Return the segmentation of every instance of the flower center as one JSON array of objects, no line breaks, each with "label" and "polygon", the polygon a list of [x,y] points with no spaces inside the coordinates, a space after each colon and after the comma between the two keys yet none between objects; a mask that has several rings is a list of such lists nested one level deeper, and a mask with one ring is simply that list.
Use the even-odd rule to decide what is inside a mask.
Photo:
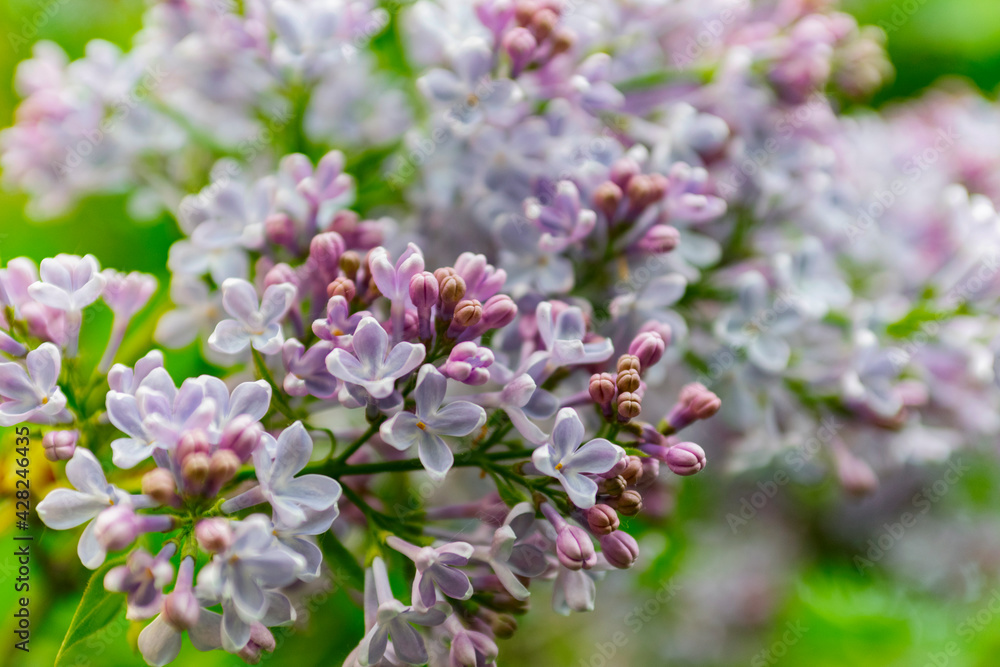
[{"label": "flower center", "polygon": [[555,465],[555,470],[559,471],[563,469],[564,465],[564,464],[560,462]]},{"label": "flower center", "polygon": [[427,427],[427,425],[423,422],[422,421],[418,421],[416,425],[420,430],[422,430],[426,431]]}]

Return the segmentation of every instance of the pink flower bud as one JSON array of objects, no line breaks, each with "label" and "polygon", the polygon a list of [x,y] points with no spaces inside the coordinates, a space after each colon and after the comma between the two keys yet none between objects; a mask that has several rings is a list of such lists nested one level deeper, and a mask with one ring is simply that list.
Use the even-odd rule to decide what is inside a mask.
[{"label": "pink flower bud", "polygon": [[656,332],[651,331],[640,333],[634,338],[629,347],[629,354],[638,357],[641,369],[648,369],[657,363],[662,358],[666,348],[666,343],[660,334]]},{"label": "pink flower bud", "polygon": [[264,432],[263,426],[249,415],[244,414],[234,418],[225,426],[222,432],[219,444],[220,450],[230,450],[236,455],[241,463],[247,462],[259,444]]},{"label": "pink flower bud", "polygon": [[113,551],[125,549],[135,541],[139,534],[139,520],[133,509],[127,505],[115,505],[101,512],[95,520],[95,536],[98,541],[106,550]]},{"label": "pink flower bud", "polygon": [[269,215],[265,222],[265,233],[267,238],[271,243],[291,249],[295,248],[297,242],[295,224],[287,214],[280,213]]},{"label": "pink flower bud", "polygon": [[357,291],[355,283],[350,279],[342,277],[338,277],[331,281],[327,287],[327,293],[330,298],[337,296],[341,296],[349,303],[355,298]]},{"label": "pink flower bud", "polygon": [[588,525],[591,531],[596,535],[600,536],[610,534],[619,528],[620,521],[616,511],[608,505],[604,504],[597,504],[586,511]]},{"label": "pink flower bud", "polygon": [[616,161],[611,167],[609,176],[611,181],[624,191],[628,186],[632,178],[641,173],[641,167],[634,159],[626,157]]},{"label": "pink flower bud", "polygon": [[639,250],[652,254],[663,254],[671,252],[677,247],[680,242],[679,230],[669,225],[661,224],[657,224],[650,228],[644,236],[639,241],[637,245]]},{"label": "pink flower bud", "polygon": [[617,217],[617,212],[624,195],[621,187],[611,181],[606,181],[595,188],[593,199],[595,207],[604,214],[609,221],[614,222]]},{"label": "pink flower bud", "polygon": [[195,528],[195,538],[202,549],[211,553],[220,553],[226,551],[230,546],[234,537],[232,529],[228,520],[219,518],[200,520]]},{"label": "pink flower bud", "polygon": [[237,474],[241,465],[241,460],[232,450],[224,449],[219,449],[210,458],[208,474],[206,481],[206,495],[214,495]]},{"label": "pink flower bud", "polygon": [[340,257],[346,251],[346,245],[342,236],[336,232],[331,231],[318,234],[311,240],[309,258],[310,262],[319,272],[325,282],[329,282],[337,275]]},{"label": "pink flower bud", "polygon": [[634,393],[624,393],[619,395],[618,402],[618,413],[620,418],[627,421],[638,417],[641,413],[641,400],[638,394]]},{"label": "pink flower bud", "polygon": [[532,60],[537,45],[537,41],[531,31],[522,27],[516,27],[505,34],[502,45],[504,50],[510,57],[512,66],[511,76],[516,78]]},{"label": "pink flower bud", "polygon": [[429,309],[437,303],[439,296],[439,285],[437,280],[432,273],[425,271],[412,276],[409,285],[409,295],[415,306],[418,310]]},{"label": "pink flower bud", "polygon": [[468,341],[457,344],[452,350],[446,363],[440,369],[445,376],[460,382],[474,386],[485,384],[490,378],[489,367],[494,363],[494,355],[492,351],[473,342]]},{"label": "pink flower bud", "polygon": [[177,494],[176,483],[173,474],[166,468],[157,468],[146,473],[143,477],[141,483],[142,493],[150,497],[160,505],[180,506],[181,500]]},{"label": "pink flower bud", "polygon": [[703,469],[707,463],[705,451],[697,444],[690,442],[682,442],[670,448],[666,454],[666,464],[676,475],[687,476],[695,474]]},{"label": "pink flower bud", "polygon": [[500,294],[502,295],[496,295],[487,300],[483,307],[483,322],[489,329],[498,329],[504,327],[514,320],[518,311],[517,306],[509,296]]},{"label": "pink flower bud", "polygon": [[300,281],[294,269],[286,263],[278,263],[265,273],[264,284],[265,289],[270,286],[288,283],[298,287]]},{"label": "pink flower bud", "polygon": [[626,191],[630,204],[630,211],[639,212],[662,199],[666,193],[668,182],[667,178],[659,174],[638,174],[630,178]]},{"label": "pink flower bud", "polygon": [[63,431],[50,431],[44,435],[43,440],[44,455],[49,461],[69,460],[73,456],[79,437],[79,431],[75,430],[65,430]]},{"label": "pink flower bud", "polygon": [[600,539],[601,548],[606,560],[613,566],[620,569],[627,569],[633,566],[639,556],[639,548],[635,539],[627,533],[619,530],[603,536]]},{"label": "pink flower bud", "polygon": [[203,454],[207,456],[211,447],[207,435],[202,430],[193,430],[185,433],[180,439],[177,445],[174,455],[178,463],[182,466],[188,457],[195,454]]}]

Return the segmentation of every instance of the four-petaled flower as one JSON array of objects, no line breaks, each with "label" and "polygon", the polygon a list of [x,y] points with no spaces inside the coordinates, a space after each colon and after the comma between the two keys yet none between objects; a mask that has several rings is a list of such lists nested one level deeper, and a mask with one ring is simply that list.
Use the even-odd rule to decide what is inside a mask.
[{"label": "four-petaled flower", "polygon": [[470,599],[474,591],[473,586],[467,574],[457,568],[468,564],[474,552],[474,546],[464,542],[447,543],[438,547],[419,547],[394,536],[388,536],[387,544],[409,558],[414,562],[417,571],[413,581],[412,600],[415,607],[422,610],[430,609],[437,602],[436,587],[447,597],[462,600]]},{"label": "four-petaled flower", "polygon": [[0,426],[10,426],[28,421],[39,423],[58,423],[69,421],[66,409],[66,398],[57,383],[61,368],[61,359],[59,349],[51,343],[45,343],[28,353],[25,362],[27,370],[15,362],[0,363]]},{"label": "four-petaled flower", "polygon": [[577,307],[567,307],[554,316],[552,302],[541,302],[536,309],[536,318],[538,330],[550,359],[551,364],[557,367],[569,365],[578,365],[598,363],[607,360],[614,352],[614,346],[609,339],[588,343],[583,342],[586,332],[586,324],[582,310]]},{"label": "four-petaled flower", "polygon": [[361,386],[375,399],[385,398],[392,394],[396,380],[408,374],[420,364],[425,355],[424,345],[401,342],[389,349],[388,334],[374,317],[366,317],[359,323],[352,340],[353,353],[339,348],[332,351],[326,361],[328,369],[333,376],[347,383]]},{"label": "four-petaled flower", "polygon": [[485,411],[481,407],[466,401],[455,401],[442,407],[447,389],[447,379],[431,365],[425,365],[420,369],[414,394],[416,405],[416,413],[400,412],[382,425],[380,432],[382,439],[388,444],[401,451],[405,450],[416,444],[419,458],[425,469],[435,478],[442,478],[451,467],[454,461],[453,453],[441,436],[466,436],[482,426],[486,419]]},{"label": "four-petaled flower", "polygon": [[532,456],[532,461],[537,469],[546,475],[558,479],[574,504],[583,509],[589,508],[595,504],[597,483],[585,475],[604,473],[612,469],[625,454],[622,448],[604,439],[594,439],[580,447],[585,434],[584,427],[575,409],[563,408],[558,412],[551,437],[551,442],[536,449]]},{"label": "four-petaled flower", "polygon": [[264,354],[274,354],[280,351],[284,340],[280,322],[293,304],[297,291],[293,285],[286,283],[271,285],[265,291],[259,303],[256,291],[250,283],[241,279],[231,278],[222,283],[223,307],[234,319],[221,320],[207,341],[211,347],[226,354],[237,354],[250,346]]}]

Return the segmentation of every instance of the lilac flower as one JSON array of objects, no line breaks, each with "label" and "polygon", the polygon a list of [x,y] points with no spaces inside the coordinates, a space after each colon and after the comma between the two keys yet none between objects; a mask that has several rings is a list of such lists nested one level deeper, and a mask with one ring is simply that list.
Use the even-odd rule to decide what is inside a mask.
[{"label": "lilac flower", "polygon": [[163,315],[158,322],[154,335],[154,340],[167,348],[182,348],[194,341],[199,335],[213,331],[219,321],[223,308],[220,294],[209,290],[208,286],[201,278],[175,273],[170,284],[170,299],[177,307]]},{"label": "lilac flower", "polygon": [[543,233],[538,246],[544,251],[560,252],[584,239],[591,234],[596,224],[596,213],[581,208],[579,190],[573,182],[563,180],[556,184],[551,203],[544,204],[535,198],[527,199],[524,205],[526,218],[535,223]]},{"label": "lilac flower", "polygon": [[387,398],[393,391],[396,380],[406,375],[416,368],[424,358],[425,350],[424,345],[401,342],[388,349],[388,335],[376,319],[372,317],[366,317],[359,324],[352,340],[353,354],[343,349],[334,349],[327,358],[327,367],[331,374],[346,383],[362,386],[375,399]]},{"label": "lilac flower", "polygon": [[26,369],[16,362],[0,363],[0,426],[11,426],[28,421],[48,424],[72,421],[66,407],[66,398],[58,384],[58,379],[61,369],[61,357],[58,348],[51,343],[43,343],[36,349],[28,353],[25,362]]},{"label": "lilac flower", "polygon": [[[287,527],[293,528],[306,522],[308,517],[329,527],[338,514],[337,502],[341,494],[340,483],[324,475],[312,474],[295,477],[308,463],[313,450],[313,441],[301,422],[295,422],[281,433],[276,441],[257,448],[253,454],[255,470],[260,486],[230,500],[224,506],[226,511],[234,511],[259,497],[271,504],[278,522]],[[274,439],[265,433],[265,441]]]},{"label": "lilac flower", "polygon": [[162,369],[164,365],[163,353],[158,350],[152,350],[136,362],[134,370],[122,364],[115,364],[108,373],[109,388],[113,391],[134,396],[139,387],[154,369]]},{"label": "lilac flower", "polygon": [[[108,483],[100,464],[89,450],[78,448],[73,457],[66,465],[66,475],[75,490],[61,488],[51,491],[37,506],[38,515],[47,526],[56,530],[65,530],[89,522],[82,534],[78,546],[78,554],[84,566],[94,570],[105,560],[106,552],[97,539],[94,519],[104,510],[119,504],[133,504],[133,498],[127,493]],[[141,496],[134,500],[138,504],[146,503]]]},{"label": "lilac flower", "polygon": [[489,368],[494,362],[493,352],[487,348],[478,346],[475,342],[467,341],[454,346],[447,361],[441,368],[441,373],[447,377],[466,384],[475,386],[487,383],[490,378]]},{"label": "lilac flower", "polygon": [[365,589],[366,605],[376,607],[372,626],[363,639],[359,648],[358,661],[361,666],[377,665],[385,654],[390,640],[396,657],[406,664],[421,665],[428,661],[427,651],[422,638],[413,626],[437,626],[445,621],[446,615],[439,609],[417,611],[402,604],[393,597],[384,563],[380,557],[376,557],[372,564],[372,569],[367,572]]},{"label": "lilac flower", "polygon": [[451,633],[451,644],[449,652],[450,667],[490,667],[495,665],[499,650],[495,642],[486,634],[465,628],[455,615],[451,615],[445,622],[445,628]]},{"label": "lilac flower", "polygon": [[102,274],[106,281],[102,296],[114,314],[111,337],[98,368],[104,373],[110,367],[125,335],[128,326],[133,317],[147,304],[158,284],[153,276],[136,272],[125,274],[107,268]]},{"label": "lilac flower", "polygon": [[909,356],[904,350],[893,348],[884,348],[880,346],[875,335],[870,330],[860,330],[855,335],[855,355],[852,366],[841,378],[841,392],[845,400],[849,405],[861,407],[879,418],[890,419],[898,415],[904,406],[899,394],[894,387],[894,383],[902,369],[909,360]]},{"label": "lilac flower", "polygon": [[468,252],[463,252],[456,260],[453,267],[457,275],[464,279],[466,286],[465,298],[478,300],[484,303],[499,292],[503,287],[507,278],[506,272],[502,269],[498,269],[489,264],[485,255]]},{"label": "lilac flower", "polygon": [[779,373],[787,367],[791,354],[791,347],[784,337],[795,331],[802,322],[802,317],[792,302],[782,299],[769,300],[767,283],[762,275],[756,272],[749,272],[740,279],[739,290],[739,305],[718,319],[716,323],[717,334],[728,344],[746,349],[749,361],[764,372]]},{"label": "lilac flower", "polygon": [[227,279],[222,286],[224,308],[234,319],[221,321],[207,341],[209,346],[227,354],[236,354],[250,346],[264,354],[274,354],[279,352],[284,341],[280,322],[293,304],[297,292],[295,287],[287,283],[272,285],[266,289],[260,303],[255,289],[250,283],[240,279]]},{"label": "lilac flower", "polygon": [[202,603],[211,604],[210,600],[199,600],[192,592],[194,559],[186,556],[181,564],[173,591],[166,597],[160,614],[142,630],[138,638],[138,648],[145,661],[154,667],[162,667],[177,658],[182,646],[182,634],[186,630],[193,646],[201,652],[222,648],[222,615],[204,608]]},{"label": "lilac flower", "polygon": [[595,607],[596,597],[595,573],[591,570],[572,570],[561,566],[554,582],[552,603],[554,611],[562,615],[568,615],[572,612],[580,613],[593,611]]},{"label": "lilac flower", "polygon": [[504,410],[519,433],[533,444],[541,444],[547,440],[548,436],[531,419],[544,419],[550,417],[554,411],[545,408],[545,399],[549,394],[543,390],[539,389],[534,379],[528,373],[524,373],[505,384],[499,398],[499,407]]},{"label": "lilac flower", "polygon": [[811,238],[805,241],[801,250],[793,255],[781,254],[774,258],[780,286],[794,295],[796,308],[804,315],[813,319],[822,319],[830,309],[842,308],[852,300],[851,290],[836,274],[834,267],[828,265],[823,247],[819,239]]},{"label": "lilac flower", "polygon": [[555,367],[598,363],[607,360],[615,352],[612,342],[606,339],[599,342],[584,343],[583,339],[586,333],[586,325],[582,310],[577,307],[568,307],[561,311],[557,316],[553,316],[552,302],[541,302],[536,309],[536,317],[538,329],[551,363]]},{"label": "lilac flower", "polygon": [[508,79],[494,79],[491,75],[493,64],[493,53],[484,40],[477,37],[470,37],[457,48],[451,58],[455,71],[437,68],[431,70],[417,80],[418,87],[425,96],[439,103],[450,107],[450,118],[461,123],[474,123],[484,116],[492,120],[502,123],[510,117],[512,109],[521,101],[523,94],[517,84]]},{"label": "lilac flower", "polygon": [[273,590],[291,584],[305,565],[303,558],[285,549],[276,541],[270,521],[262,515],[252,515],[241,521],[234,522],[234,539],[229,549],[213,558],[199,573],[196,591],[198,597],[221,601],[223,611],[222,620],[222,647],[229,652],[236,652],[244,648],[251,639],[251,627],[254,622],[260,622],[271,613],[284,611],[291,621],[295,618],[286,598]]},{"label": "lilac flower", "polygon": [[380,431],[383,441],[403,452],[415,444],[418,446],[418,455],[424,467],[432,477],[443,478],[452,465],[454,457],[450,449],[441,436],[466,436],[485,424],[486,416],[484,409],[467,401],[458,401],[442,406],[447,390],[447,379],[431,365],[425,365],[420,369],[414,394],[416,405],[416,413],[400,412],[382,425]]},{"label": "lilac flower", "polygon": [[332,343],[325,341],[319,341],[307,350],[303,344],[295,339],[289,339],[284,344],[282,349],[283,363],[288,372],[283,382],[283,388],[290,396],[303,396],[310,395],[324,399],[332,398],[337,392],[338,381],[329,372],[326,365],[326,359],[334,348]]},{"label": "lilac flower", "polygon": [[43,259],[40,265],[40,282],[29,287],[28,291],[32,298],[45,305],[72,314],[77,314],[100,297],[106,282],[106,277],[100,273],[100,267],[96,259],[91,254],[83,257],[64,254],[60,254],[53,258]]},{"label": "lilac flower", "polygon": [[525,502],[514,506],[507,515],[502,525],[495,531],[489,551],[485,558],[504,587],[515,599],[526,600],[530,593],[517,576],[533,578],[541,575],[548,568],[544,553],[539,547],[523,540],[530,534],[535,521],[535,512],[531,503]]},{"label": "lilac flower", "polygon": [[104,579],[104,585],[107,590],[120,593],[126,593],[128,597],[126,617],[130,620],[139,620],[151,618],[159,612],[163,599],[162,588],[174,580],[174,570],[169,560],[176,551],[176,544],[169,542],[155,557],[142,547],[129,554],[125,564],[114,568],[107,572]]},{"label": "lilac flower", "polygon": [[327,304],[327,315],[325,319],[316,319],[312,325],[312,330],[319,338],[336,343],[338,347],[346,347],[350,345],[354,333],[362,319],[372,316],[366,310],[351,315],[349,301],[342,296],[335,296],[330,298]]},{"label": "lilac flower", "polygon": [[532,456],[532,462],[543,473],[559,480],[575,505],[584,510],[594,505],[597,491],[597,483],[585,474],[601,474],[613,468],[625,454],[622,448],[604,439],[594,439],[580,446],[585,434],[584,427],[575,409],[563,408],[558,413],[551,437],[551,443],[537,448]]},{"label": "lilac flower", "polygon": [[469,576],[456,568],[467,565],[474,551],[473,545],[463,542],[454,542],[435,547],[419,547],[394,536],[389,536],[386,541],[389,546],[411,559],[415,563],[417,572],[413,582],[412,600],[415,607],[420,610],[430,609],[437,601],[436,588],[448,598],[463,600],[469,599],[474,591]]},{"label": "lilac flower", "polygon": [[369,261],[372,277],[381,294],[394,303],[405,303],[409,296],[409,287],[412,277],[424,270],[424,258],[419,248],[411,242],[393,265],[388,252],[384,247],[375,248],[369,255]]}]

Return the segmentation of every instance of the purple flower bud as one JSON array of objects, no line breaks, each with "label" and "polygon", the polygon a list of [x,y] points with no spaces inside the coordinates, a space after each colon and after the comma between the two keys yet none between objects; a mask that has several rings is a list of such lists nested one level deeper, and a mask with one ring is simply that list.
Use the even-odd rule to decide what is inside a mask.
[{"label": "purple flower bud", "polygon": [[628,186],[632,178],[641,173],[641,166],[633,159],[628,157],[624,157],[615,162],[612,166],[610,172],[610,177],[611,181],[624,191]]},{"label": "purple flower bud", "polygon": [[596,554],[592,540],[583,529],[577,526],[566,524],[558,534],[556,544],[557,556],[561,564],[571,570],[588,569],[596,565]]},{"label": "purple flower bud", "polygon": [[601,536],[609,534],[618,529],[620,521],[616,511],[608,505],[599,503],[586,511],[586,516],[589,528],[596,535]]},{"label": "purple flower bud", "polygon": [[208,454],[198,452],[189,455],[185,458],[181,468],[182,483],[184,492],[189,495],[202,493],[209,475],[210,465],[210,458]]},{"label": "purple flower bud", "polygon": [[620,569],[627,569],[633,566],[639,555],[639,548],[635,539],[626,532],[618,530],[603,536],[600,539],[601,548],[606,560],[613,566]]},{"label": "purple flower bud", "polygon": [[601,184],[594,189],[593,199],[595,207],[604,214],[609,221],[614,222],[616,219],[619,206],[624,196],[623,189],[613,182],[608,181]]},{"label": "purple flower bud", "polygon": [[409,286],[409,295],[414,305],[418,310],[425,309],[429,309],[437,303],[439,296],[439,286],[437,280],[431,272],[424,271],[413,276],[410,281]]},{"label": "purple flower bud", "polygon": [[632,216],[644,211],[647,207],[660,201],[666,193],[669,183],[666,177],[659,174],[638,174],[631,178],[625,190],[629,200],[629,211]]},{"label": "purple flower bud", "polygon": [[219,444],[220,450],[229,450],[236,454],[240,462],[244,463],[248,461],[259,444],[264,432],[263,426],[250,415],[244,414],[234,418],[224,427]]},{"label": "purple flower bud", "polygon": [[200,520],[195,528],[195,536],[199,545],[202,549],[211,553],[220,553],[229,549],[234,536],[229,520],[220,518]]},{"label": "purple flower bud", "polygon": [[192,430],[185,433],[180,439],[177,445],[174,455],[178,463],[183,466],[187,458],[195,454],[203,454],[207,456],[211,448],[208,438],[205,432],[201,430]]},{"label": "purple flower bud", "polygon": [[95,537],[105,550],[120,550],[124,549],[133,543],[139,535],[139,518],[128,504],[119,504],[102,511],[95,520]]},{"label": "purple flower bud", "polygon": [[267,239],[272,243],[289,249],[294,251],[297,243],[296,234],[295,223],[288,215],[281,213],[276,213],[268,217],[265,222],[265,231]]},{"label": "purple flower bud", "polygon": [[493,329],[501,328],[513,321],[517,314],[518,310],[516,305],[510,297],[506,295],[495,295],[487,300],[483,307],[483,322],[488,328]]},{"label": "purple flower bud", "polygon": [[641,369],[647,369],[653,366],[662,358],[666,348],[666,342],[659,333],[652,331],[639,333],[633,340],[629,347],[629,354],[638,357]]},{"label": "purple flower bud", "polygon": [[317,269],[324,282],[328,283],[337,276],[340,258],[347,248],[342,236],[336,232],[331,231],[318,234],[310,241],[309,262]]},{"label": "purple flower bud", "polygon": [[678,475],[687,476],[695,474],[703,469],[706,464],[706,454],[700,446],[691,442],[682,442],[670,448],[666,454],[665,461],[671,471]]},{"label": "purple flower bud", "polygon": [[264,284],[265,289],[273,285],[289,284],[298,287],[300,281],[294,269],[289,265],[285,263],[278,263],[265,273]]},{"label": "purple flower bud", "polygon": [[494,355],[492,351],[473,342],[467,341],[454,346],[447,361],[440,369],[442,374],[457,381],[474,386],[485,384],[490,378],[489,368],[494,362]]},{"label": "purple flower bud", "polygon": [[507,32],[503,39],[503,49],[511,57],[511,77],[516,78],[531,61],[538,43],[534,35],[524,27],[518,27]]},{"label": "purple flower bud", "polygon": [[653,485],[656,481],[659,475],[660,461],[652,456],[641,458],[642,466],[642,475],[638,480],[636,486],[637,490],[641,491]]},{"label": "purple flower bud", "polygon": [[184,631],[194,626],[198,623],[202,610],[201,606],[192,590],[194,559],[186,556],[179,567],[177,582],[172,592],[166,596],[163,602],[163,611],[164,619],[174,628],[179,631]]},{"label": "purple flower bud", "polygon": [[79,431],[75,430],[66,430],[64,431],[50,431],[44,435],[43,440],[44,455],[49,461],[69,460],[74,454],[79,436]]},{"label": "purple flower bud", "polygon": [[235,476],[241,466],[242,462],[233,450],[221,449],[210,456],[209,469],[204,492],[205,496],[215,496],[219,490]]},{"label": "purple flower bud", "polygon": [[351,279],[343,277],[339,277],[332,280],[327,287],[327,293],[330,298],[337,296],[341,296],[349,303],[354,299],[357,293],[357,289],[355,283]]},{"label": "purple flower bud", "polygon": [[716,414],[721,407],[721,400],[703,385],[699,383],[691,383],[682,388],[678,402],[671,410],[666,419],[669,432],[679,431],[696,421],[708,419]]},{"label": "purple flower bud", "polygon": [[647,232],[638,242],[637,247],[641,251],[653,254],[663,254],[668,253],[675,249],[680,242],[680,235],[678,230],[670,225],[662,224],[657,224],[650,228]]},{"label": "purple flower bud", "polygon": [[264,652],[271,653],[277,647],[272,632],[260,622],[254,622],[251,625],[249,642],[236,654],[248,664],[255,664],[259,663]]}]

